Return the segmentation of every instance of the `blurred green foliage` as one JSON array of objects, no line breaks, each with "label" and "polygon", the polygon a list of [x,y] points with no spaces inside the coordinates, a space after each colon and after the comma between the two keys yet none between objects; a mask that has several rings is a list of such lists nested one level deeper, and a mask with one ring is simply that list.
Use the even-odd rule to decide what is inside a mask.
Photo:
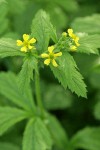
[{"label": "blurred green foliage", "polygon": [[[100,150],[100,56],[97,50],[98,55],[93,55],[96,48],[100,45],[100,41],[97,40],[100,34],[100,0],[34,0],[0,0],[0,37],[5,38],[12,38],[16,40],[21,37],[23,33],[30,33],[32,21],[38,10],[42,9],[46,11],[50,16],[51,21],[57,30],[58,35],[62,32],[67,30],[68,27],[72,27],[75,32],[82,32],[88,36],[84,37],[83,35],[84,46],[83,49],[79,50],[80,53],[73,53],[73,56],[77,64],[82,75],[84,76],[87,87],[88,92],[87,99],[77,97],[76,95],[71,93],[69,90],[65,90],[59,85],[57,81],[48,68],[41,70],[41,76],[42,80],[41,84],[43,101],[45,108],[49,110],[52,115],[48,114],[50,123],[48,127],[53,137],[54,143],[53,150]],[[31,96],[30,87],[28,92],[27,89],[25,95],[22,95],[21,91],[17,87],[16,76],[10,72],[8,73],[0,73],[0,115],[0,134],[9,126],[16,123],[15,117],[18,117],[17,122],[22,121],[13,127],[12,127],[2,136],[0,136],[0,150],[22,150],[22,140],[23,132],[25,128],[26,121],[23,121],[24,118],[28,118],[23,109],[27,110],[31,110],[34,105],[32,99],[32,94],[35,98],[35,91],[33,87]],[[28,150],[27,143],[33,144],[33,148],[35,147],[34,143],[39,142],[34,138],[40,136],[41,143],[40,144],[46,149],[51,147],[52,140],[49,134],[41,120],[37,120],[34,129],[32,125],[34,120],[31,120],[27,125],[26,130],[24,134],[27,135],[23,143],[24,150]],[[8,58],[0,59],[0,72],[5,71],[3,72],[11,71],[18,74],[22,64],[22,59],[19,57],[14,57],[12,58]],[[11,46],[9,54],[7,50],[8,57],[13,51],[13,56],[19,55],[20,51],[18,51],[16,55],[16,50],[13,48],[12,41],[9,41],[9,45]],[[50,37],[53,38],[50,42],[51,43],[56,40],[55,31],[53,31],[53,37],[51,33]],[[40,35],[41,47],[43,43],[42,31],[40,31],[41,35],[35,34],[39,37]],[[9,106],[15,106],[16,103],[16,109],[10,111]],[[83,53],[87,51],[93,53],[91,56]],[[32,24],[39,24],[39,20],[35,20]],[[44,145],[42,145],[42,141],[43,137],[45,139]],[[49,29],[53,30],[52,27],[49,23]],[[30,133],[34,132],[35,134],[30,137]],[[9,123],[9,117],[13,119]],[[5,109],[5,113],[3,113],[2,109]],[[49,37],[44,35],[45,39]],[[47,47],[47,43],[45,43],[45,47]],[[27,69],[31,71],[31,67]],[[7,116],[7,120],[3,117]],[[90,45],[93,45],[91,50]],[[11,113],[11,116],[6,114]],[[35,150],[30,147],[30,150]],[[5,45],[8,43],[1,43]],[[46,137],[45,138],[44,133],[46,133]],[[89,44],[86,44],[88,40]],[[4,52],[2,48],[2,54]],[[36,150],[39,150],[38,146]],[[43,128],[43,131],[40,129]],[[31,111],[29,115],[31,115]],[[56,117],[52,116],[55,115]]]}]

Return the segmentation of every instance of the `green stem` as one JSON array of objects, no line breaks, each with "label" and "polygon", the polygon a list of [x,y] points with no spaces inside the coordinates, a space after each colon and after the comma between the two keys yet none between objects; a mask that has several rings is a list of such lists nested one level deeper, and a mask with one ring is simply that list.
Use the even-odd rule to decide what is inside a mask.
[{"label": "green stem", "polygon": [[41,115],[44,119],[44,108],[42,102],[40,88],[40,82],[39,73],[35,72],[35,85],[36,95],[37,105],[39,106],[41,113]]}]

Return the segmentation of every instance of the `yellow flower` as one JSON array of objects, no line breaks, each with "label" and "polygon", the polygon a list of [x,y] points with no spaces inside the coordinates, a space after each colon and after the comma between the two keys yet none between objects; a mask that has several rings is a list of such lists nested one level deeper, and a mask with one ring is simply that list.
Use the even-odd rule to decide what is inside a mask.
[{"label": "yellow flower", "polygon": [[79,37],[78,37],[74,34],[72,29],[68,29],[68,33],[71,38],[72,38],[75,43],[77,47],[80,46],[79,41]]},{"label": "yellow flower", "polygon": [[64,32],[63,31],[62,36],[66,37],[68,35],[66,34],[68,33]]},{"label": "yellow flower", "polygon": [[73,34],[73,30],[72,29],[68,29],[68,33],[71,38]]},{"label": "yellow flower", "polygon": [[71,46],[70,47],[71,52],[72,51],[76,51],[77,49],[77,47],[73,45]]},{"label": "yellow flower", "polygon": [[75,43],[77,47],[80,46],[79,42],[78,44],[79,38],[80,37],[76,37],[75,39]]},{"label": "yellow flower", "polygon": [[17,46],[22,46],[21,51],[26,52],[29,50],[34,49],[36,49],[32,44],[36,43],[36,39],[35,38],[31,38],[30,40],[30,36],[27,34],[23,34],[23,41],[19,40],[17,40]]},{"label": "yellow flower", "polygon": [[62,52],[55,53],[53,52],[54,48],[54,46],[50,46],[49,48],[48,46],[48,50],[49,54],[45,53],[41,54],[42,59],[43,58],[48,58],[46,59],[45,59],[44,63],[45,65],[49,65],[51,62],[53,66],[56,67],[58,66],[57,62],[55,61],[56,57],[58,57],[62,55]]}]

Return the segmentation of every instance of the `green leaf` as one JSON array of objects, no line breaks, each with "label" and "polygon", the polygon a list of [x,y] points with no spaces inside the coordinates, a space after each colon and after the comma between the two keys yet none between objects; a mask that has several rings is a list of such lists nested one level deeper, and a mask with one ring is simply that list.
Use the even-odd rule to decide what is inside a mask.
[{"label": "green leaf", "polygon": [[7,31],[9,23],[7,16],[8,10],[7,3],[3,0],[1,1],[0,2],[0,35],[1,35],[6,31]]},{"label": "green leaf", "polygon": [[65,150],[66,145],[67,147],[68,142],[68,138],[63,128],[60,123],[57,119],[56,117],[49,115],[48,114],[49,123],[47,124],[48,126],[49,131],[50,131],[52,137],[55,145],[62,150]]},{"label": "green leaf", "polygon": [[57,67],[56,68],[51,65],[50,67],[53,72],[55,76],[61,83],[66,90],[67,86],[71,91],[76,93],[79,96],[86,97],[86,92],[87,92],[85,83],[83,82],[83,78],[81,74],[79,73],[75,62],[73,58],[69,53],[65,52],[64,51],[62,56],[58,58],[58,62],[59,66]]},{"label": "green leaf", "polygon": [[1,15],[0,20],[0,24],[2,24],[2,20],[6,19],[7,17],[8,10],[7,6],[7,2],[6,4],[4,0],[1,0],[0,3],[0,17]]},{"label": "green leaf", "polygon": [[39,53],[46,51],[49,43],[50,38],[55,42],[57,42],[57,37],[56,32],[51,23],[50,20],[49,16],[47,15],[45,11],[41,10],[36,14],[36,15],[34,19],[33,20],[31,29],[32,33],[32,36],[36,38],[37,40],[37,49],[41,52]]},{"label": "green leaf", "polygon": [[67,12],[72,12],[77,10],[78,9],[78,5],[76,1],[74,0],[67,1],[65,0],[61,1],[57,0],[54,0],[57,4],[61,6],[61,8],[65,9]]},{"label": "green leaf", "polygon": [[8,22],[9,24],[8,19],[2,19],[2,24],[0,19],[0,27],[1,25],[0,30],[0,35],[5,34],[3,33],[7,30],[8,26]]},{"label": "green leaf", "polygon": [[95,15],[83,17],[77,18],[74,20],[71,26],[76,32],[85,32],[91,34],[100,34],[100,14],[95,14]]},{"label": "green leaf", "polygon": [[[14,14],[13,15],[19,14],[23,12],[25,8],[26,1],[20,0],[7,0],[7,5],[8,3],[9,12],[12,14],[10,15]],[[14,12],[13,10],[14,7]],[[15,6],[16,6],[16,7],[15,8]]]},{"label": "green leaf", "polygon": [[25,94],[22,94],[18,87],[17,76],[14,74],[10,72],[6,73],[0,73],[0,93],[10,100],[10,101],[14,103],[18,106],[24,108],[26,110],[30,111],[34,111],[35,107],[33,100],[31,90],[30,92],[30,88],[27,89],[24,93]]},{"label": "green leaf", "polygon": [[94,115],[96,119],[100,120],[100,90],[96,98],[98,100],[94,108]]},{"label": "green leaf", "polygon": [[80,45],[77,50],[77,52],[81,52],[89,54],[89,53],[98,54],[99,52],[98,53],[98,48],[100,48],[100,35],[88,35],[80,33],[79,36],[80,34],[80,40],[79,41]]},{"label": "green leaf", "polygon": [[[50,3],[49,5],[48,3],[49,7],[47,7],[47,12],[49,13],[51,22],[53,23],[54,27],[56,27],[57,31],[58,31],[66,27],[68,22],[68,17],[61,7],[57,6],[57,4],[54,5],[54,3]],[[51,8],[52,6],[52,10]]]},{"label": "green leaf", "polygon": [[47,150],[51,149],[52,143],[52,141],[48,131],[44,123],[38,118],[34,119],[31,119],[28,123],[26,127],[25,134],[24,132],[23,145],[23,150],[45,150],[49,149]]},{"label": "green leaf", "polygon": [[89,83],[90,81],[90,77],[92,74],[93,70],[94,66],[95,68],[97,63],[96,62],[98,61],[99,57],[98,55],[88,55],[85,53],[76,53],[74,56],[74,58],[76,62],[76,63],[78,66],[80,70],[80,71],[84,77],[89,79]]},{"label": "green leaf", "polygon": [[4,142],[0,142],[0,149],[3,150],[19,150],[21,149],[17,146],[11,143]]},{"label": "green leaf", "polygon": [[45,86],[46,92],[45,91],[42,93],[45,93],[43,96],[43,100],[45,108],[51,110],[60,109],[64,109],[71,106],[72,102],[72,98],[71,95],[69,91],[65,91],[60,85],[53,84],[49,84],[47,89],[46,90],[47,83]]},{"label": "green leaf", "polygon": [[[91,85],[95,88],[100,89],[100,66],[97,66],[90,75],[89,79],[90,78]],[[99,58],[98,61],[100,61]],[[99,63],[99,65],[100,65],[100,64]]]},{"label": "green leaf", "polygon": [[18,47],[17,45],[16,47],[16,41],[8,38],[3,38],[1,39],[0,40],[0,57],[4,58],[2,57],[15,56],[25,56],[25,53],[21,52]]},{"label": "green leaf", "polygon": [[100,101],[95,105],[95,109],[94,114],[96,118],[96,119],[100,120]]},{"label": "green leaf", "polygon": [[77,149],[79,148],[91,150],[100,150],[100,127],[92,128],[88,127],[78,132],[72,139],[70,144],[73,145],[74,148]]},{"label": "green leaf", "polygon": [[0,0],[0,4],[5,3],[7,1],[3,0]]},{"label": "green leaf", "polygon": [[38,63],[36,58],[32,57],[28,58],[27,57],[25,61],[24,62],[23,67],[22,65],[22,70],[20,71],[18,79],[19,85],[19,87],[22,92],[22,94],[25,90],[26,89],[28,88],[29,84],[31,79],[33,79],[33,70],[35,69],[37,72],[37,63]]},{"label": "green leaf", "polygon": [[29,114],[27,112],[23,111],[20,109],[8,107],[0,107],[0,135],[1,135],[6,131],[12,126],[18,122],[19,122],[24,119],[29,117]]}]

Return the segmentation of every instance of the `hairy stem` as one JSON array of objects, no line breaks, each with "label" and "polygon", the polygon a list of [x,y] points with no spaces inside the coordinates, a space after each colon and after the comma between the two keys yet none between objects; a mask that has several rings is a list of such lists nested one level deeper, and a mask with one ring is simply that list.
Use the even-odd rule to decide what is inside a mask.
[{"label": "hairy stem", "polygon": [[44,119],[44,108],[42,102],[41,96],[40,83],[39,73],[35,72],[35,84],[36,96],[37,104],[41,112],[41,115]]}]

